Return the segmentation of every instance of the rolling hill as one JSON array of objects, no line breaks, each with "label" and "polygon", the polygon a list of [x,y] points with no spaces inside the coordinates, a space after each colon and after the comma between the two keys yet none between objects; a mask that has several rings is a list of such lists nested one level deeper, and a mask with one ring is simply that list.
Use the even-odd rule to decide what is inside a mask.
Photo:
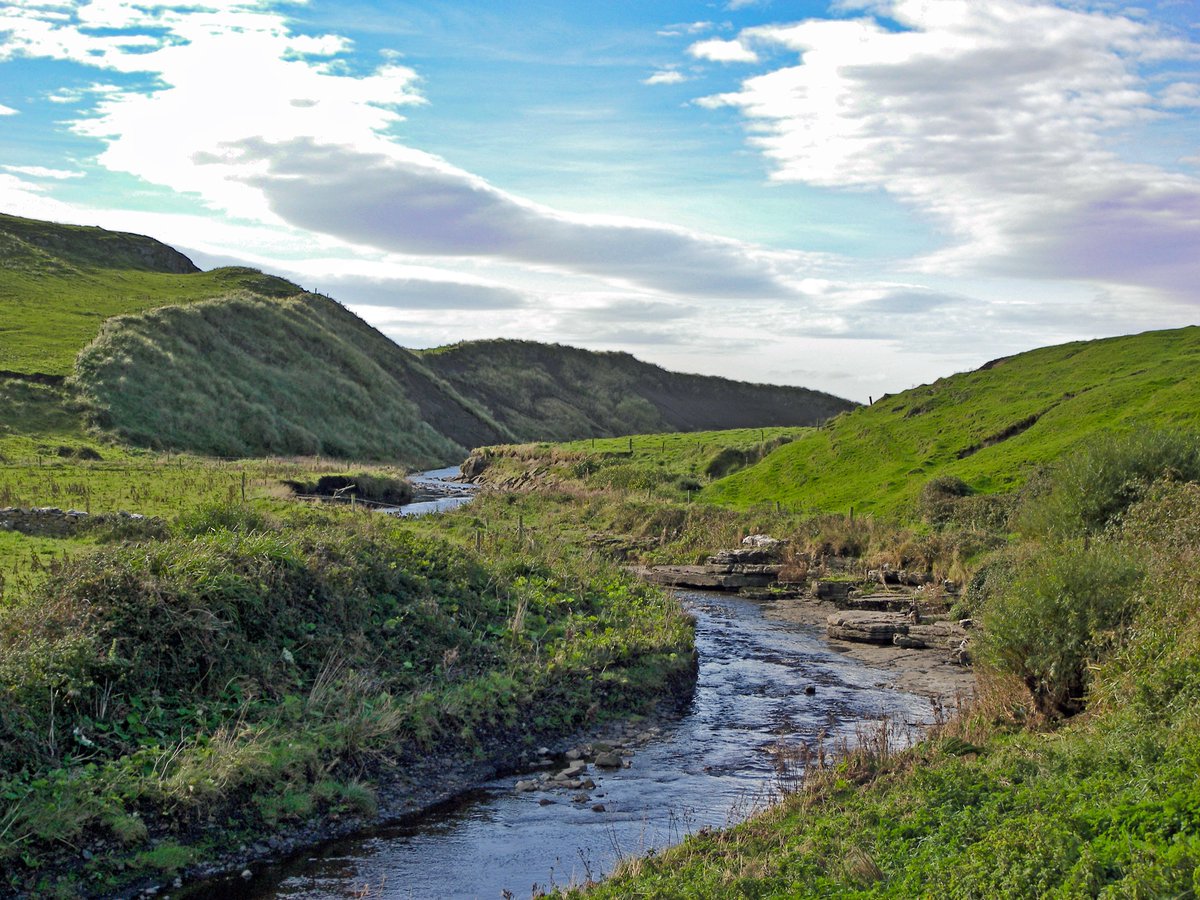
[{"label": "rolling hill", "polygon": [[21,422],[83,415],[86,422],[132,445],[226,456],[307,455],[397,460],[417,466],[459,460],[471,447],[502,442],[597,437],[651,430],[672,431],[727,427],[813,424],[853,404],[816,392],[671,373],[623,354],[599,354],[573,348],[511,341],[478,342],[416,353],[400,347],[333,300],[252,268],[230,267],[201,272],[186,256],[148,237],[0,215],[0,414],[18,411],[14,383],[45,387],[35,399],[44,415],[31,413],[27,387],[21,397]]},{"label": "rolling hill", "polygon": [[719,504],[738,507],[777,502],[831,512],[852,507],[863,511],[890,512],[913,502],[927,480],[935,475],[959,477],[978,493],[1004,492],[1018,486],[1040,465],[1048,463],[1089,435],[1100,430],[1130,430],[1147,427],[1200,427],[1200,327],[1192,327],[1048,347],[990,362],[976,371],[956,375],[894,395],[837,417],[751,466],[706,488],[704,498]]},{"label": "rolling hill", "polygon": [[626,353],[598,353],[572,347],[517,340],[491,340],[466,342],[421,352],[421,358],[430,368],[505,424],[521,440],[568,440],[629,434],[755,427],[815,425],[836,414],[854,408],[854,404],[831,395],[802,388],[753,384],[714,377],[675,373],[641,361]]}]

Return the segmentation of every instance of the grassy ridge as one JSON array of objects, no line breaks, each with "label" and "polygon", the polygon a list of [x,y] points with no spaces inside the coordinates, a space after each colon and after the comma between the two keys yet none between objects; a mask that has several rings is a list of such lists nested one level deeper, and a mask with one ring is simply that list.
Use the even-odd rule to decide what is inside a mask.
[{"label": "grassy ridge", "polygon": [[623,353],[599,353],[566,346],[511,340],[468,341],[420,353],[430,368],[493,414],[520,440],[568,441],[582,438],[674,431],[688,432],[749,427],[814,425],[839,412],[854,408],[852,402],[805,388],[752,384],[714,377],[672,373]]},{"label": "grassy ridge", "polygon": [[769,456],[766,460],[706,489],[705,498],[712,502],[742,508],[758,503],[780,502],[822,510],[846,510],[850,505],[865,511],[892,513],[912,508],[924,482],[936,474],[959,477],[978,492],[1007,491],[1021,484],[1038,465],[1050,462],[1094,432],[1107,429],[1135,429],[1151,425],[1194,427],[1200,420],[1200,394],[1194,389],[1200,374],[1200,327],[1187,328],[1044,348],[1001,360],[983,368],[877,400],[874,405],[847,414]]},{"label": "grassy ridge", "polygon": [[283,279],[245,268],[224,268],[201,273],[186,257],[150,238],[99,229],[57,225],[0,214],[0,307],[4,318],[0,330],[0,371],[57,376],[69,376],[78,350],[95,337],[106,318],[172,304],[182,304],[240,290],[250,290],[265,296],[284,296],[300,292],[300,288]]},{"label": "grassy ridge", "polygon": [[[75,383],[95,422],[135,445],[186,450],[220,456],[317,455],[364,459],[402,459],[416,465],[460,459],[465,449],[422,417],[422,410],[403,382],[406,370],[420,367],[413,357],[334,302],[316,295],[300,294],[284,299],[245,294],[112,319],[79,355]],[[473,431],[498,437],[500,433],[460,400],[461,412],[475,423]],[[454,400],[453,392],[442,385],[448,403]],[[428,379],[431,392],[440,387]]]}]

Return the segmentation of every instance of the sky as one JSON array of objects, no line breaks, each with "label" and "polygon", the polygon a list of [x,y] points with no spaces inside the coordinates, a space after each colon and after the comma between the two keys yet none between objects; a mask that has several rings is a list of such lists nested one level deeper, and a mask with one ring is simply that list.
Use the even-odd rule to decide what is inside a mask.
[{"label": "sky", "polygon": [[184,251],[200,265],[250,264],[336,298],[406,347],[428,347],[468,339],[508,336],[625,352],[676,370],[817,388],[862,401],[1043,345],[1197,323],[1200,299],[1200,14],[1191,0],[1128,4],[1082,0],[719,0],[368,2],[0,0],[0,212],[149,234]]}]

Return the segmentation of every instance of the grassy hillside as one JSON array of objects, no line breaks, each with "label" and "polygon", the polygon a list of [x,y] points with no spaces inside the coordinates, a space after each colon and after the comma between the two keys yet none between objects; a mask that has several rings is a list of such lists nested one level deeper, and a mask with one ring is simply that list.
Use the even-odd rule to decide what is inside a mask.
[{"label": "grassy hillside", "polygon": [[[0,216],[0,378],[58,386],[67,375],[89,412],[89,420],[134,445],[222,455],[307,454],[401,460],[414,464],[452,461],[471,447],[507,441],[577,438],[654,431],[691,431],[705,428],[812,424],[851,405],[836,398],[801,389],[755,385],[670,373],[622,354],[597,354],[571,348],[507,341],[477,342],[416,354],[401,348],[328,298],[306,294],[291,282],[242,267],[200,272],[185,256],[149,237]],[[51,419],[78,422],[72,393],[50,392],[39,398]],[[73,423],[65,431],[82,435],[82,427]]]},{"label": "grassy hillside", "polygon": [[286,280],[244,268],[225,268],[202,273],[183,255],[151,238],[101,229],[60,225],[0,215],[0,362],[0,372],[59,377],[69,375],[77,352],[96,336],[103,322],[110,316],[209,298],[237,290],[249,290],[264,296],[287,296],[301,290]]},{"label": "grassy hillside", "polygon": [[709,486],[704,499],[735,507],[777,502],[820,510],[895,511],[915,501],[926,481],[935,475],[960,477],[977,492],[1007,491],[1023,482],[1034,468],[1055,459],[1092,432],[1108,429],[1130,430],[1152,425],[1179,427],[1200,425],[1200,328],[1192,327],[1045,348],[996,361],[972,372],[956,375],[892,396],[839,417],[768,456],[764,461]]},{"label": "grassy hillside", "polygon": [[802,388],[752,384],[725,379],[669,372],[624,353],[598,353],[565,346],[511,340],[466,342],[422,352],[424,362],[461,392],[483,406],[521,440],[563,440],[654,432],[682,432],[753,427],[814,425],[855,405],[838,397]]},{"label": "grassy hillside", "polygon": [[402,459],[414,464],[447,462],[464,455],[464,443],[481,438],[501,439],[504,433],[425,370],[415,358],[330,299],[305,293],[288,298],[266,298],[249,293],[110,319],[95,340],[79,354],[75,383],[95,422],[133,444],[163,449],[181,449],[221,456],[314,455],[371,459]]}]

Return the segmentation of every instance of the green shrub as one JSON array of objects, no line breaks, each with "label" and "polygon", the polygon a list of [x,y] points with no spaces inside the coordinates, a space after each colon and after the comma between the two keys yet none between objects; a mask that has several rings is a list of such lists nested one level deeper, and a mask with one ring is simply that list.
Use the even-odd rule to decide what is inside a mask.
[{"label": "green shrub", "polygon": [[1200,435],[1190,432],[1159,430],[1145,430],[1128,434],[1103,434],[1086,443],[1081,449],[1062,458],[1045,476],[1043,487],[1029,490],[1018,519],[1022,531],[1029,534],[1045,534],[1057,537],[1098,533],[1118,519],[1124,510],[1144,496],[1152,483],[1163,478],[1184,482],[1200,480]]},{"label": "green shrub", "polygon": [[1049,544],[1034,551],[1006,586],[989,586],[989,595],[983,614],[982,656],[992,667],[1021,677],[1041,711],[1053,717],[1076,714],[1085,707],[1090,667],[1118,642],[1133,613],[1133,594],[1140,581],[1139,567],[1122,551],[1108,544],[1072,544]]},{"label": "green shrub", "polygon": [[951,521],[957,500],[971,495],[972,491],[965,481],[953,475],[938,475],[926,482],[920,493],[920,507],[922,518],[931,524],[941,525]]}]

